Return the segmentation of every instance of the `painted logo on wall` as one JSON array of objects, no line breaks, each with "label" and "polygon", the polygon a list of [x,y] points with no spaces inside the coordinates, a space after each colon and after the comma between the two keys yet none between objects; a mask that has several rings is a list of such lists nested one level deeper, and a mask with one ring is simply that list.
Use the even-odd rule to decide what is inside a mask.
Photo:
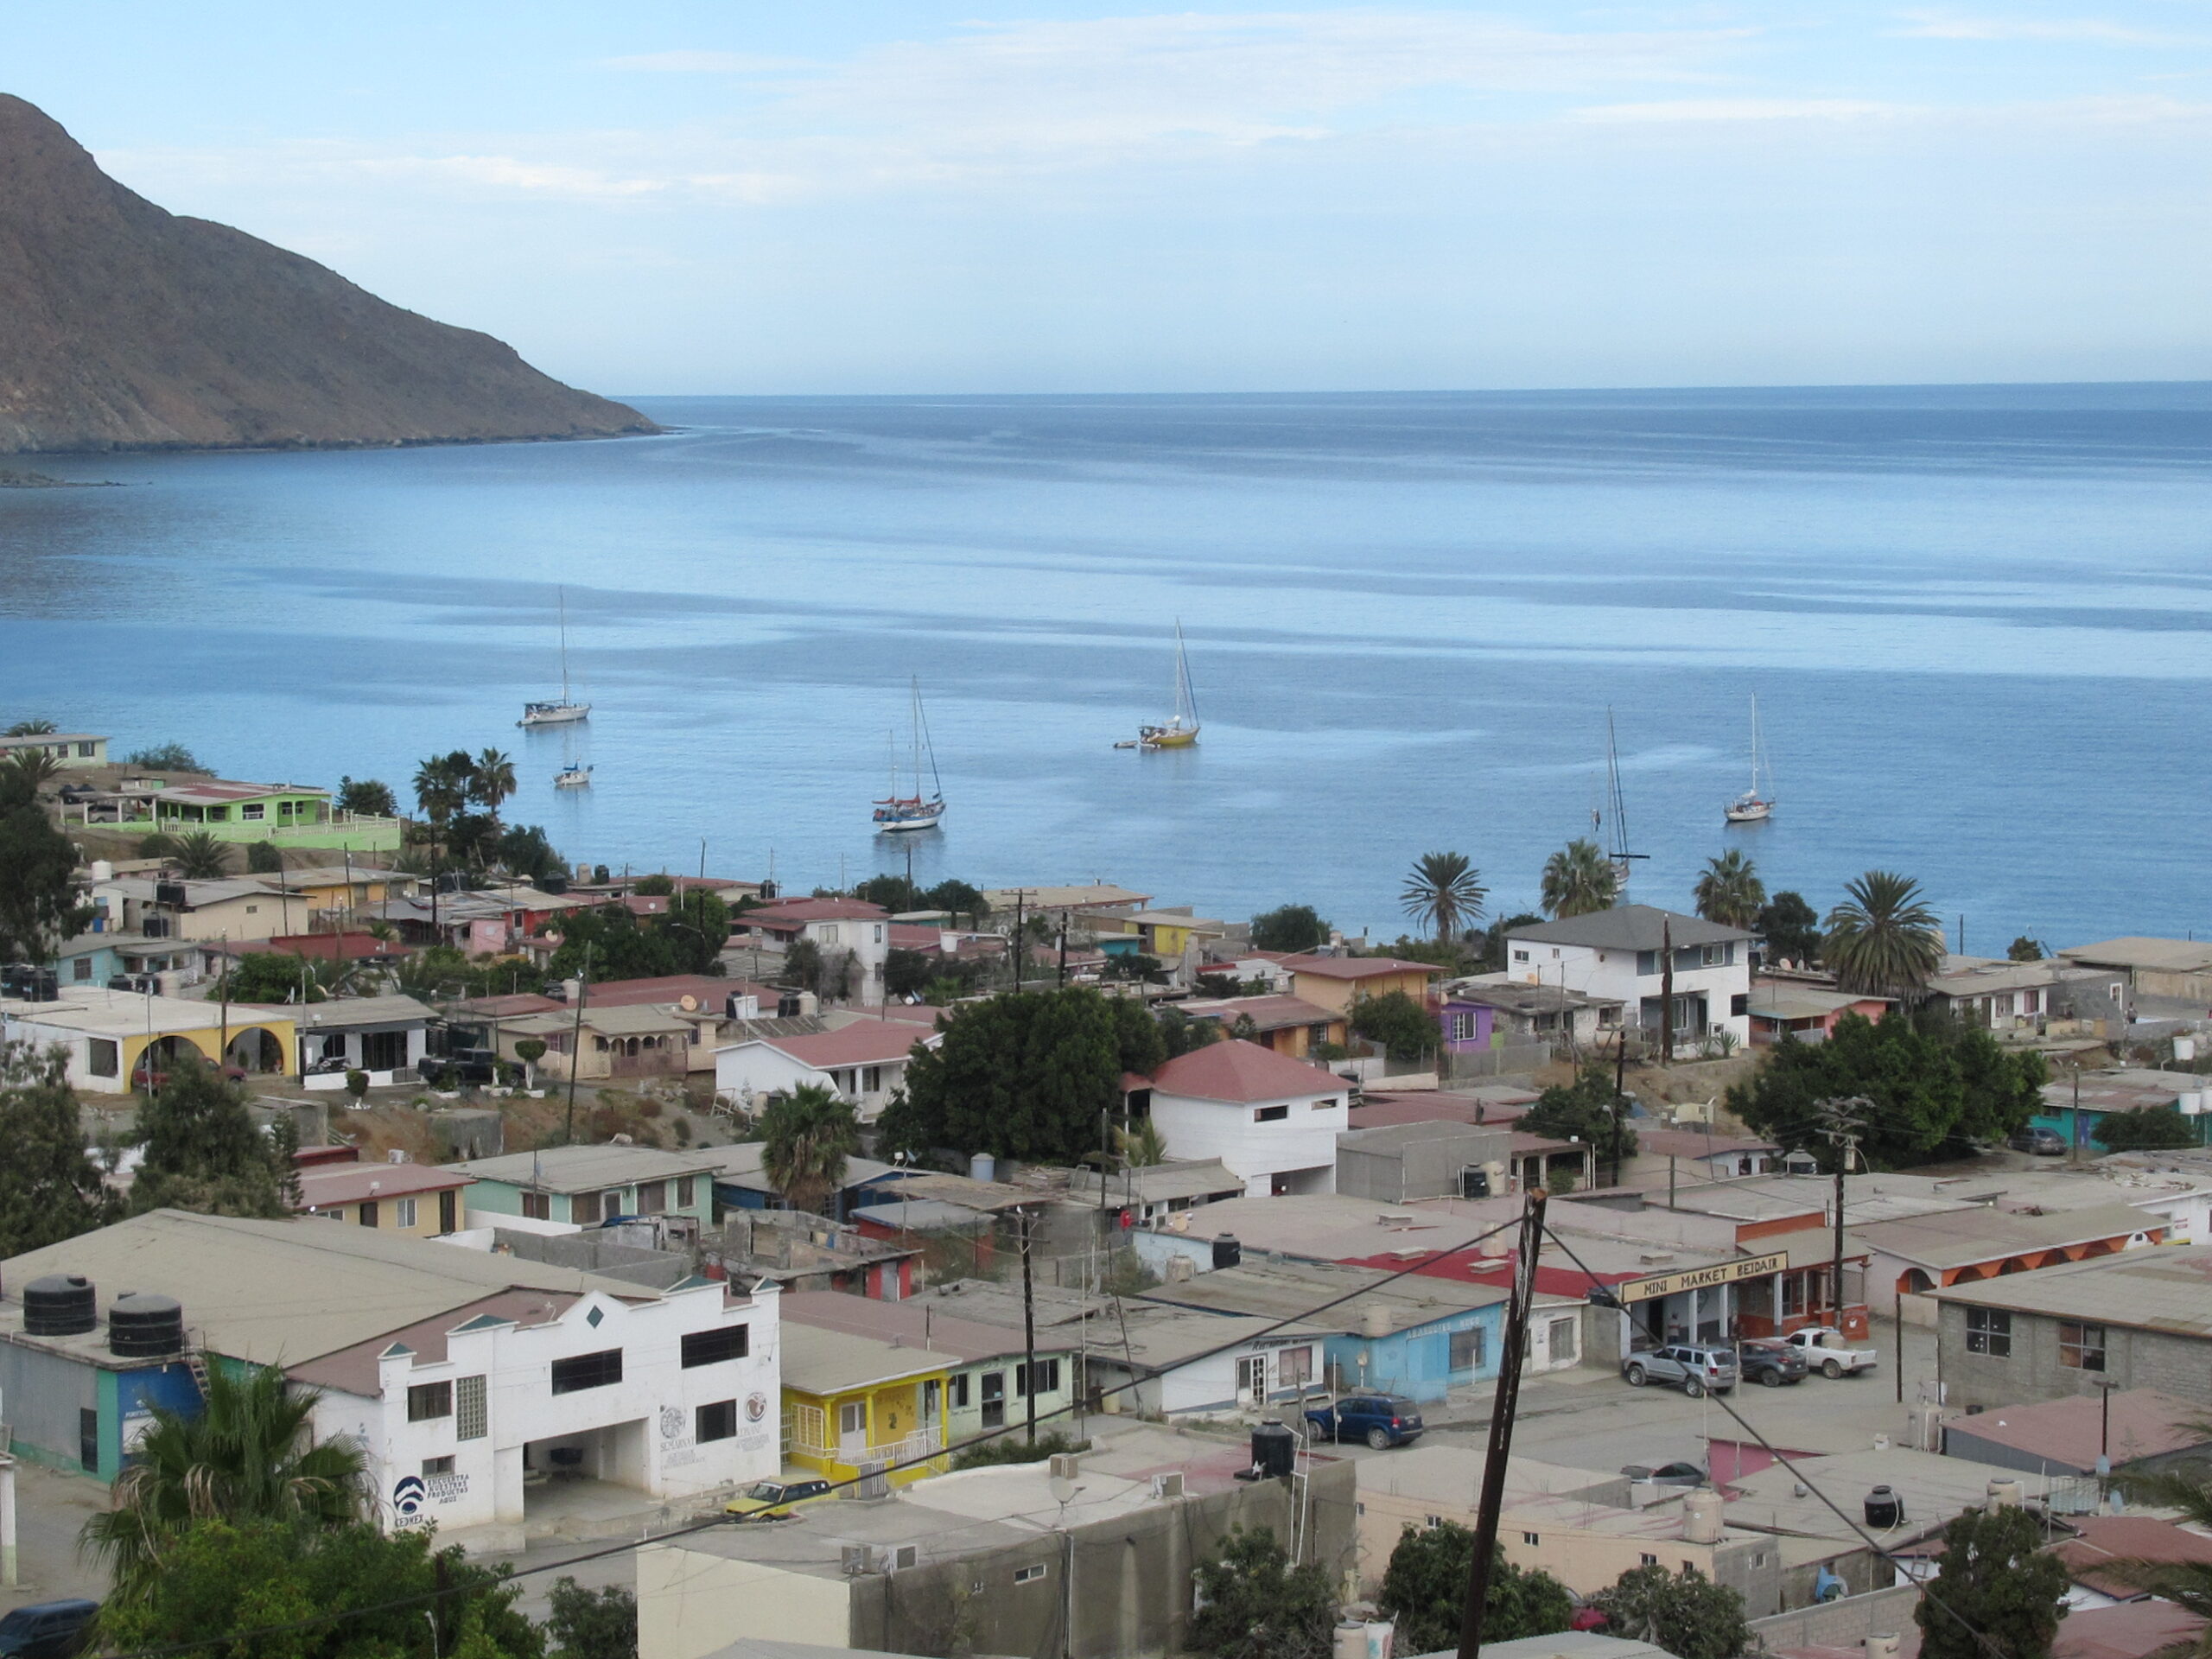
[{"label": "painted logo on wall", "polygon": [[659,1412],[659,1425],[660,1435],[664,1440],[672,1440],[683,1437],[685,1428],[685,1414],[680,1407],[666,1406]]},{"label": "painted logo on wall", "polygon": [[747,1418],[749,1422],[759,1423],[766,1413],[768,1402],[765,1393],[755,1391],[748,1395],[745,1407]]},{"label": "painted logo on wall", "polygon": [[408,1475],[400,1478],[394,1484],[392,1494],[392,1505],[397,1515],[403,1520],[411,1519],[419,1514],[428,1501],[428,1490],[424,1481],[420,1476]]}]

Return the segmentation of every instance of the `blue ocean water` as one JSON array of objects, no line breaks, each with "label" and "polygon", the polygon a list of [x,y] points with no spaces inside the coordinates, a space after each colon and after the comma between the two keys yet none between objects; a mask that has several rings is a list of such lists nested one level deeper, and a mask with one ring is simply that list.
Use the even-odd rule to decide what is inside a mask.
[{"label": "blue ocean water", "polygon": [[[1878,865],[1913,873],[1974,949],[2212,927],[2206,712],[2212,701],[2212,386],[2177,385],[1551,394],[903,398],[635,398],[671,435],[610,442],[357,452],[45,459],[41,470],[122,489],[0,492],[0,723],[31,713],[117,735],[118,750],[175,738],[230,776],[335,784],[341,772],[404,783],[422,756],[456,747],[514,751],[524,785],[509,816],[543,823],[570,857],[658,868],[777,874],[799,888],[906,865],[868,827],[911,676],[921,678],[951,812],[913,848],[915,874],[993,885],[1107,878],[1230,918],[1287,900],[1394,936],[1400,874],[1425,849],[1467,851],[1504,908],[1529,907],[1545,855],[1592,823],[1612,711],[1640,899],[1682,906],[1703,861],[1732,845],[1824,910],[1849,876]],[[1117,753],[1111,743],[1167,711],[1173,622],[1185,627],[1205,736],[1180,753]],[[581,731],[518,732],[519,704],[557,690],[556,589],[567,589],[572,673],[595,712]],[[1721,805],[1745,785],[1751,695],[1758,694],[1780,807],[1767,825],[1724,829]],[[596,767],[589,791],[556,794],[551,774],[570,757]]]}]

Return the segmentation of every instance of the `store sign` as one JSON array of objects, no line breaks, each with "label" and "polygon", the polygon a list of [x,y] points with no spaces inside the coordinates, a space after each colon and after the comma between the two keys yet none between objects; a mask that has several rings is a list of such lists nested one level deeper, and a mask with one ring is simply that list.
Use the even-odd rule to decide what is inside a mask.
[{"label": "store sign", "polygon": [[1789,1262],[1786,1253],[1776,1253],[1696,1268],[1624,1281],[1611,1287],[1612,1295],[1623,1304],[1653,1300],[1690,1290],[1707,1288],[1766,1276],[1786,1269]]}]

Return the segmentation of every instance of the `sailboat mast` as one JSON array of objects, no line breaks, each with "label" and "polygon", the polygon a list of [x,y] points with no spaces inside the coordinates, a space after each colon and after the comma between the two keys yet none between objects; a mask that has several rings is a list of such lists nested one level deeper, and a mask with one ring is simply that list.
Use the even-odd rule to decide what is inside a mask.
[{"label": "sailboat mast", "polygon": [[556,590],[559,611],[559,637],[561,665],[563,683],[562,702],[566,707],[571,701],[569,678],[566,654],[565,611],[565,588]]},{"label": "sailboat mast", "polygon": [[928,731],[925,715],[918,690],[918,680],[917,676],[913,684],[913,715],[916,741],[916,794],[919,795],[920,756],[926,750],[932,779],[932,799],[942,801],[943,797],[941,777],[934,753],[933,741]]},{"label": "sailboat mast", "polygon": [[1615,844],[1613,857],[1617,862],[1623,862],[1630,857],[1624,814],[1624,806],[1619,777],[1614,714],[1609,706],[1607,716],[1608,735],[1608,773],[1609,803],[1612,819]]},{"label": "sailboat mast", "polygon": [[1754,795],[1758,793],[1759,784],[1759,728],[1757,700],[1755,692],[1751,697],[1751,729],[1750,792]]}]

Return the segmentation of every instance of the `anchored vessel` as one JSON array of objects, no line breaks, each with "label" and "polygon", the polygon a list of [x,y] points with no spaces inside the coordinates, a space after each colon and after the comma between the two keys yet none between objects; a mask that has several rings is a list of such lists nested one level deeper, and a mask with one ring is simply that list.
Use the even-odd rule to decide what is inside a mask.
[{"label": "anchored vessel", "polygon": [[1751,697],[1751,766],[1749,789],[1723,809],[1726,821],[1731,823],[1758,822],[1770,817],[1776,804],[1772,798],[1770,769],[1767,772],[1767,793],[1760,792],[1763,766],[1756,696]]},{"label": "anchored vessel", "polygon": [[566,652],[565,612],[565,589],[559,590],[559,626],[562,695],[558,701],[526,702],[518,726],[524,728],[563,724],[587,720],[590,711],[590,703],[572,702]]},{"label": "anchored vessel", "polygon": [[[895,738],[892,747],[892,779],[889,797],[874,803],[873,825],[879,833],[914,831],[938,825],[947,810],[916,677],[912,683],[911,707],[911,758],[912,793],[901,794],[901,779]],[[931,779],[931,793],[925,799],[922,791],[922,771],[925,756]]]},{"label": "anchored vessel", "polygon": [[1175,627],[1174,712],[1166,722],[1141,728],[1138,742],[1145,749],[1179,748],[1195,744],[1200,728],[1190,682],[1183,632],[1179,620]]}]

